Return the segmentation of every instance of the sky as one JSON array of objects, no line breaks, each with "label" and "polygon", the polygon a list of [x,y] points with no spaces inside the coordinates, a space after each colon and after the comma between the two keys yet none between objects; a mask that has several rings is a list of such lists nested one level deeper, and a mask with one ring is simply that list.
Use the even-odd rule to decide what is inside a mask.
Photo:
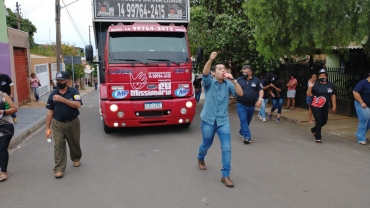
[{"label": "sky", "polygon": [[[92,11],[91,0],[79,0],[71,5],[67,5],[77,0],[60,0],[61,5],[64,6],[63,1],[67,7],[61,9],[61,29],[62,43],[67,43],[78,47],[85,48],[85,44],[89,44],[89,25],[92,26]],[[21,5],[21,13],[23,14],[23,18],[29,19],[37,28],[37,32],[34,36],[34,39],[37,44],[50,44],[51,42],[55,42],[56,38],[55,11],[55,0],[5,0],[5,6],[14,12],[16,9],[16,1]],[[79,30],[82,37],[81,39],[68,15],[66,8],[67,8],[76,26]],[[91,43],[95,49],[93,28],[90,26],[91,38]]]}]

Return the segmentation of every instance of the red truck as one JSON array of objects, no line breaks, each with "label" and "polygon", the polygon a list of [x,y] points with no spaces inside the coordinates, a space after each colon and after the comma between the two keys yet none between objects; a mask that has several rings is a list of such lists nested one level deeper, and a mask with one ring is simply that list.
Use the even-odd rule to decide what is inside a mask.
[{"label": "red truck", "polygon": [[[100,66],[99,86],[100,96],[100,108],[105,133],[109,133],[116,128],[173,125],[181,125],[189,127],[194,118],[196,103],[193,96],[192,79],[192,62],[187,35],[187,27],[190,19],[189,4],[188,0],[167,0],[139,1],[93,0],[93,23],[96,47],[98,52],[98,62]],[[92,61],[92,46],[86,46],[87,61]]]}]

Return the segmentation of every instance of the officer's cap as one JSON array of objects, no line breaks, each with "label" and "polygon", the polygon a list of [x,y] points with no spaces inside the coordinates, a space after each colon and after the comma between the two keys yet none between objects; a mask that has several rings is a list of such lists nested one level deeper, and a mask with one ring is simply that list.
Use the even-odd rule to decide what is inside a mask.
[{"label": "officer's cap", "polygon": [[56,76],[56,80],[64,80],[69,79],[69,74],[65,71],[61,71],[57,73]]}]

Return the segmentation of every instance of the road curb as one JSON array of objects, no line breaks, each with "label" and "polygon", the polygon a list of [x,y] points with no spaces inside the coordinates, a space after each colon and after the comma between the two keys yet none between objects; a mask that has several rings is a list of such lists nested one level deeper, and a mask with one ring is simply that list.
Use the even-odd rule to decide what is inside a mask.
[{"label": "road curb", "polygon": [[46,118],[44,118],[42,119],[34,125],[25,131],[21,133],[21,134],[17,136],[12,138],[12,140],[11,140],[8,148],[11,149],[12,149],[21,143],[30,135],[39,128],[45,124]]}]

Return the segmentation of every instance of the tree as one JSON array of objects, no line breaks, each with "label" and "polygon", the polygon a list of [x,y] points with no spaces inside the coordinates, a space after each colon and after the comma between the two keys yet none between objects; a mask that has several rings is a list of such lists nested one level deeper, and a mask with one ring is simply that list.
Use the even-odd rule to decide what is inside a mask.
[{"label": "tree", "polygon": [[[77,80],[83,77],[84,77],[84,72],[85,66],[81,64],[75,64],[73,65],[74,67],[74,80]],[[71,76],[70,79],[72,79],[72,74],[73,76],[72,69],[72,64],[66,64],[65,67],[66,65],[66,70],[69,74]]]},{"label": "tree", "polygon": [[254,27],[254,36],[257,42],[257,50],[266,57],[277,57],[287,55],[298,55],[313,54],[317,52],[325,53],[331,51],[333,46],[338,46],[344,52],[349,43],[353,42],[360,44],[370,33],[370,1],[340,0],[329,0],[325,1],[309,0],[302,1],[280,0],[249,0],[244,3],[244,10]]},{"label": "tree", "polygon": [[[30,48],[32,48],[36,46],[33,36],[37,31],[36,27],[32,23],[32,22],[27,19],[25,19],[21,17],[19,17],[20,19],[20,30],[24,31],[29,33],[29,40]],[[16,29],[18,29],[17,16],[16,14],[11,11],[11,9],[7,8],[7,12],[10,14],[6,17],[7,25],[7,26]]]},{"label": "tree", "polygon": [[[244,64],[248,63],[252,65],[257,72],[266,71],[272,68],[276,65],[277,61],[266,61],[255,49],[255,43],[253,35],[253,31],[248,19],[242,9],[243,1],[239,0],[230,0],[232,1],[222,0],[213,1],[209,0],[205,0],[201,1],[192,1],[191,16],[191,22],[189,26],[189,40],[192,54],[196,54],[198,46],[204,46],[205,57],[202,64],[208,59],[209,54],[213,51],[218,51],[219,53],[218,60],[225,62],[227,66],[231,68],[233,74],[236,75]],[[198,66],[198,73],[203,67]]]}]

